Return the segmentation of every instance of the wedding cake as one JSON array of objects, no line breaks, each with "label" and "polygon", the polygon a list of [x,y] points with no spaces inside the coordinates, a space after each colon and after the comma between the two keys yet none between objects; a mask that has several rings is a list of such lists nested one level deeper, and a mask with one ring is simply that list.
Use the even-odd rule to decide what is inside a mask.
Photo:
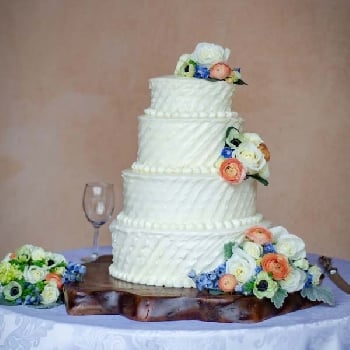
[{"label": "wedding cake", "polygon": [[189,271],[209,271],[222,263],[224,244],[230,241],[241,242],[246,229],[255,225],[264,226],[263,217],[256,209],[257,182],[267,185],[269,152],[263,140],[256,134],[243,132],[243,120],[232,108],[232,100],[236,86],[244,84],[238,68],[232,68],[227,64],[230,50],[214,44],[199,43],[192,54],[184,54],[179,58],[174,75],[150,79],[151,103],[139,120],[137,161],[128,169],[123,171],[123,208],[110,225],[112,235],[113,261],[109,269],[110,275],[120,280],[147,285],[174,287],[194,287],[195,283],[189,276]]}]

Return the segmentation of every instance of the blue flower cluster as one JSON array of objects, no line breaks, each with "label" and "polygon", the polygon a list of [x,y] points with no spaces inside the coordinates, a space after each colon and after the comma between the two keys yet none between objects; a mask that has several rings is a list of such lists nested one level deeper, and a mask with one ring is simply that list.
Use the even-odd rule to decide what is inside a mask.
[{"label": "blue flower cluster", "polygon": [[191,271],[188,275],[194,282],[198,290],[201,291],[204,289],[215,290],[219,290],[218,282],[221,276],[223,276],[226,272],[226,263],[223,263],[213,270],[205,273],[198,274],[198,275],[193,271]]},{"label": "blue flower cluster", "polygon": [[74,282],[78,282],[83,280],[83,277],[86,273],[86,266],[79,263],[75,263],[69,262],[67,266],[64,274],[62,278],[63,279],[63,283]]},{"label": "blue flower cluster", "polygon": [[24,299],[20,298],[15,299],[15,304],[20,305],[22,304],[27,305],[35,305],[39,304],[41,300],[40,291],[40,290],[37,285],[26,282],[24,285],[26,292]]},{"label": "blue flower cluster", "polygon": [[263,247],[263,255],[270,253],[275,253],[275,248],[273,244],[271,243],[266,243],[268,244],[264,244]]},{"label": "blue flower cluster", "polygon": [[205,79],[209,78],[210,72],[210,71],[206,66],[198,65],[197,63],[195,70],[194,77],[196,78]]}]

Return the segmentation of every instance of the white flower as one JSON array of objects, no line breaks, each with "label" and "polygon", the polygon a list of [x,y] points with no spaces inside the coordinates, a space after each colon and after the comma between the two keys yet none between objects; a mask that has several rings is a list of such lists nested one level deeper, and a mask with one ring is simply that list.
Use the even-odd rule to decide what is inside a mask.
[{"label": "white flower", "polygon": [[237,159],[242,162],[242,163],[247,170],[247,174],[256,174],[260,172],[264,167],[266,165],[266,161],[263,154],[255,144],[248,142],[242,142],[235,151],[234,154]]},{"label": "white flower", "polygon": [[267,179],[270,175],[269,167],[267,161],[265,165],[259,172],[259,176],[260,176],[265,179]]},{"label": "white flower", "polygon": [[318,285],[320,282],[320,278],[322,274],[322,272],[320,268],[316,265],[314,265],[309,268],[309,272],[312,276],[312,284],[314,285]]},{"label": "white flower", "polygon": [[284,255],[288,258],[292,260],[296,260],[305,258],[306,256],[305,244],[303,240],[299,237],[295,235],[291,234],[283,227],[279,226],[280,227],[275,227],[271,229],[272,233],[273,233],[276,240],[275,249],[276,247],[276,252]]},{"label": "white flower", "polygon": [[299,259],[293,262],[293,266],[301,269],[305,271],[306,270],[309,268],[309,263],[307,259],[303,258],[304,259]]},{"label": "white flower", "polygon": [[9,262],[11,259],[12,253],[8,253],[3,259],[1,262]]},{"label": "white flower", "polygon": [[33,247],[31,254],[32,260],[44,260],[46,257],[47,253],[43,248],[39,247]]},{"label": "white flower", "polygon": [[31,266],[26,266],[23,272],[23,276],[26,282],[28,282],[34,284],[45,279],[47,272],[47,271],[45,268],[33,265]]},{"label": "white flower", "polygon": [[256,146],[258,146],[262,143],[264,142],[258,134],[254,133],[244,133],[243,136],[243,140],[246,142],[252,143]]},{"label": "white flower", "polygon": [[223,62],[227,62],[230,54],[230,50],[222,47],[218,45],[209,43],[199,43],[190,57],[192,60],[201,65],[209,67],[216,63]]},{"label": "white flower", "polygon": [[47,267],[51,268],[55,267],[58,264],[63,263],[61,262],[66,263],[66,261],[65,257],[61,254],[49,252],[47,252],[46,259],[46,261],[52,263]]},{"label": "white flower", "polygon": [[262,246],[254,242],[249,241],[245,241],[242,246],[243,250],[255,259],[258,259],[261,255],[263,250]]},{"label": "white flower", "polygon": [[243,284],[248,281],[254,275],[256,267],[256,262],[254,258],[240,248],[234,248],[232,257],[226,262],[226,272],[234,275],[239,283]]},{"label": "white flower", "polygon": [[289,293],[301,290],[303,287],[305,283],[307,276],[305,272],[297,268],[295,269],[291,269],[290,273],[288,275],[285,279],[280,281],[280,285],[282,289],[286,290]]},{"label": "white flower", "polygon": [[65,267],[63,266],[59,266],[61,267],[56,267],[52,270],[51,271],[59,275],[63,276],[65,272]]},{"label": "white flower", "polygon": [[31,258],[31,254],[34,247],[35,246],[27,244],[25,245],[24,245],[17,250],[15,254],[16,254],[16,256],[19,261],[26,262]]},{"label": "white flower", "polygon": [[42,297],[41,303],[46,305],[49,304],[56,302],[60,294],[59,290],[56,284],[57,283],[49,281],[45,286],[41,294],[41,299]]},{"label": "white flower", "polygon": [[187,62],[188,62],[190,58],[190,54],[184,54],[180,56],[177,63],[174,74],[177,75],[179,75],[180,74],[180,70],[183,65]]}]

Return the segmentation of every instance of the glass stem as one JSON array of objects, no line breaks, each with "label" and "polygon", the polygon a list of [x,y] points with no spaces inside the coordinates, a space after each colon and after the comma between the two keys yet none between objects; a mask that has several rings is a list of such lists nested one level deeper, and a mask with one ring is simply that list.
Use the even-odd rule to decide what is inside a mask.
[{"label": "glass stem", "polygon": [[95,227],[94,225],[93,245],[93,249],[92,254],[97,258],[99,254],[99,227]]}]

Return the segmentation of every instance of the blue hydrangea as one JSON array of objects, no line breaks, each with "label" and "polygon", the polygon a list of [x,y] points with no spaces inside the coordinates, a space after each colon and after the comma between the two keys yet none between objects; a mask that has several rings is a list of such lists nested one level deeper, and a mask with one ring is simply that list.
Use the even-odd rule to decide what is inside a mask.
[{"label": "blue hydrangea", "polygon": [[267,243],[263,245],[263,254],[273,253],[275,252],[275,248],[273,244],[269,243]]},{"label": "blue hydrangea", "polygon": [[208,68],[204,66],[200,65],[198,65],[197,64],[196,69],[194,76],[196,78],[207,79],[209,76],[210,72]]},{"label": "blue hydrangea", "polygon": [[222,157],[227,158],[232,158],[232,149],[229,147],[224,147],[222,150],[221,155]]},{"label": "blue hydrangea", "polygon": [[307,273],[307,279],[305,283],[305,287],[307,288],[311,286],[312,284],[313,276],[309,273]]}]

